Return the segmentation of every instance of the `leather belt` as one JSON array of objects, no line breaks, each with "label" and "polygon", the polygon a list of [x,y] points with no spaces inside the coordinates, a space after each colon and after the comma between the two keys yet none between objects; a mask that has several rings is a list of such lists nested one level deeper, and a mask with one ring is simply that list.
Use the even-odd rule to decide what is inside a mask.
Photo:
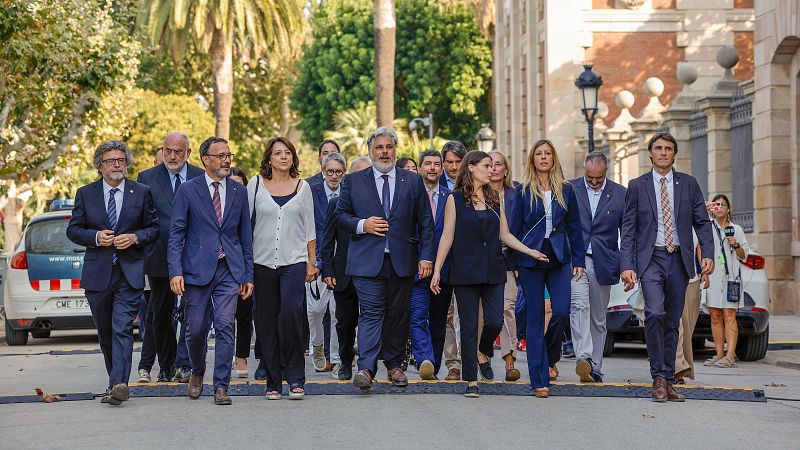
[{"label": "leather belt", "polygon": [[655,251],[659,251],[667,253],[675,253],[679,252],[680,248],[680,246],[675,246],[673,251],[671,252],[665,247],[667,246],[655,246],[654,249]]}]

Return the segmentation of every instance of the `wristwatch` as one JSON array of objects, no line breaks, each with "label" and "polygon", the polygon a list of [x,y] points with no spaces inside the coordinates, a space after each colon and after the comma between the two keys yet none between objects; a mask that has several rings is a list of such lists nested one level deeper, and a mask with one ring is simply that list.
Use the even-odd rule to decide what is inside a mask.
[{"label": "wristwatch", "polygon": [[734,249],[737,249],[741,247],[742,246],[738,243],[737,243],[731,247]]}]

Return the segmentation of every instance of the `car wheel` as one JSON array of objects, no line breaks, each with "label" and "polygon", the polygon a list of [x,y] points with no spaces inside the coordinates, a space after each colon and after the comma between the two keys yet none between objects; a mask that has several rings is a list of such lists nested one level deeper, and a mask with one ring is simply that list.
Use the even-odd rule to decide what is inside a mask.
[{"label": "car wheel", "polygon": [[764,332],[760,334],[751,336],[739,336],[737,343],[736,354],[739,359],[743,361],[756,361],[764,358],[768,349],[769,331],[769,327],[768,325]]},{"label": "car wheel", "polygon": [[38,339],[49,338],[51,334],[51,330],[38,330],[34,331],[31,331],[31,336],[34,338]]},{"label": "car wheel", "polygon": [[6,341],[9,346],[19,346],[26,345],[28,341],[28,332],[25,330],[17,330],[12,328],[7,320],[5,322],[5,327]]},{"label": "car wheel", "polygon": [[613,333],[607,333],[603,349],[603,355],[604,357],[608,357],[612,355],[614,348],[614,346],[615,338]]}]

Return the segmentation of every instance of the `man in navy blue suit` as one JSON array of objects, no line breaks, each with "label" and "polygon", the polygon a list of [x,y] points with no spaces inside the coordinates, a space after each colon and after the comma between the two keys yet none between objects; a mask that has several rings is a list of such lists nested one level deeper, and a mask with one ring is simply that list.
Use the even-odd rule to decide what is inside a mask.
[{"label": "man in navy blue suit", "polygon": [[606,323],[606,313],[610,297],[611,287],[619,282],[620,265],[618,244],[625,202],[626,188],[606,178],[608,159],[602,152],[594,151],[587,155],[584,162],[585,176],[569,181],[573,185],[580,211],[581,223],[586,249],[586,277],[571,280],[572,285],[570,318],[573,343],[577,361],[576,370],[581,382],[602,382],[602,361],[604,344],[607,332]]},{"label": "man in navy blue suit", "polygon": [[[150,187],[159,221],[160,232],[158,240],[145,248],[145,272],[148,277],[151,290],[150,300],[153,317],[153,331],[156,349],[160,365],[159,382],[170,381],[173,375],[173,368],[176,358],[177,344],[173,322],[173,312],[177,298],[170,288],[167,264],[167,244],[172,215],[172,211],[175,193],[181,184],[204,173],[202,169],[187,162],[191,152],[188,136],[174,131],[165,137],[160,151],[163,157],[163,163],[140,173],[137,181]],[[175,375],[182,379],[181,367],[175,367]]]},{"label": "man in navy blue suit", "polygon": [[214,403],[218,405],[231,405],[231,400],[228,391],[234,348],[234,320],[238,296],[248,299],[253,291],[253,254],[249,207],[245,187],[227,178],[233,156],[225,139],[211,136],[201,144],[199,151],[205,170],[204,176],[194,178],[182,184],[176,193],[170,230],[167,258],[171,290],[177,295],[182,295],[185,302],[184,318],[187,329],[186,338],[192,370],[187,391],[191,399],[200,398],[206,365],[206,343],[212,314],[215,331],[215,360],[213,380]]},{"label": "man in navy blue suit", "polygon": [[[416,278],[412,292],[410,311],[410,333],[413,355],[416,362],[418,371],[422,379],[434,379],[441,365],[445,341],[447,315],[452,294],[452,287],[447,283],[449,266],[446,262],[442,269],[442,281],[439,287],[443,290],[438,294],[433,294],[430,289],[430,278],[422,279]],[[442,174],[442,154],[431,148],[421,153],[419,160],[419,172],[423,179],[434,221],[434,249],[437,249],[444,227],[444,212],[449,189],[440,185],[439,181]]]},{"label": "man in navy blue suit", "polygon": [[[357,293],[351,277],[346,273],[347,258],[351,234],[335,224],[335,213],[338,203],[338,196],[330,200],[327,208],[325,224],[320,248],[320,258],[322,262],[322,276],[328,288],[333,290],[335,302],[336,333],[337,332],[341,365],[335,374],[339,380],[350,380],[352,376],[352,370],[355,354],[356,329],[358,323],[359,309]],[[367,168],[373,165],[368,157],[360,157],[351,162],[350,174]]]},{"label": "man in navy blue suit", "polygon": [[86,247],[80,285],[85,291],[96,327],[109,378],[108,393],[101,401],[116,406],[129,399],[128,383],[132,364],[133,322],[142,300],[144,285],[144,247],[157,239],[159,234],[158,220],[149,187],[124,177],[133,156],[125,143],[118,141],[107,141],[98,146],[93,157],[94,166],[101,173],[101,179],[78,189],[75,204],[67,231],[68,238],[75,243]]},{"label": "man in navy blue suit", "polygon": [[363,390],[369,390],[377,370],[377,358],[382,354],[390,381],[397,386],[407,386],[407,379],[401,368],[409,330],[409,303],[415,272],[421,278],[427,278],[432,272],[434,227],[430,205],[421,177],[417,174],[395,167],[397,136],[392,128],[380,127],[369,136],[368,146],[373,167],[349,175],[343,182],[335,216],[337,224],[352,235],[348,255],[346,274],[352,276],[358,295],[360,306],[358,333],[359,358],[358,363],[359,372],[353,377],[353,384]]},{"label": "man in navy blue suit", "polygon": [[[336,332],[336,304],[332,290],[327,289],[323,281],[323,277],[321,273],[316,280],[306,284],[307,311],[312,349],[312,362],[317,372],[332,371],[337,379],[340,361],[338,338]],[[344,176],[347,165],[344,157],[340,153],[332,152],[323,157],[322,163],[324,178],[322,183],[311,185],[311,189],[314,206],[314,215],[316,235],[321,241],[324,231],[327,211],[330,200],[339,197],[340,181]],[[322,270],[322,262],[320,256],[321,244],[317,248],[317,268]],[[326,327],[324,319],[327,312],[330,317],[330,321]],[[326,356],[325,351],[326,346],[328,351]]]},{"label": "man in navy blue suit", "polygon": [[312,176],[305,179],[311,185],[322,183],[325,178],[323,174],[324,168],[323,161],[324,157],[330,153],[341,153],[338,143],[336,141],[329,139],[325,139],[318,145],[318,157],[321,171]]},{"label": "man in navy blue suit", "polygon": [[714,268],[714,255],[712,231],[702,192],[695,178],[689,175],[675,171],[673,167],[678,148],[675,138],[668,133],[657,133],[647,142],[653,169],[629,183],[621,232],[621,277],[625,284],[625,290],[631,290],[639,280],[645,303],[645,334],[653,386],[650,397],[657,402],[684,401],[684,397],[673,388],[678,334],[688,281],[695,273],[695,265],[692,229],[696,232],[701,250],[701,269],[703,274],[710,274]]}]

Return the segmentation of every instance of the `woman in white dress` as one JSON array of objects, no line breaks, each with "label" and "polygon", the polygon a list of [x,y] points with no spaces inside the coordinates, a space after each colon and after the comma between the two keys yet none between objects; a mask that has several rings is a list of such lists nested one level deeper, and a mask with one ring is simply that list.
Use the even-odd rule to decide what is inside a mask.
[{"label": "woman in white dress", "polygon": [[[731,222],[731,203],[725,194],[717,194],[707,206],[712,219],[716,260],[715,269],[710,278],[710,287],[703,291],[702,308],[710,314],[713,340],[716,352],[714,356],[705,361],[704,365],[727,368],[736,366],[735,353],[738,335],[738,326],[736,316],[737,311],[743,304],[743,295],[740,295],[738,301],[729,301],[727,293],[728,289],[728,282],[741,282],[740,264],[747,259],[750,251],[743,229],[738,225]],[[726,341],[728,346],[725,353],[724,348]]]}]

